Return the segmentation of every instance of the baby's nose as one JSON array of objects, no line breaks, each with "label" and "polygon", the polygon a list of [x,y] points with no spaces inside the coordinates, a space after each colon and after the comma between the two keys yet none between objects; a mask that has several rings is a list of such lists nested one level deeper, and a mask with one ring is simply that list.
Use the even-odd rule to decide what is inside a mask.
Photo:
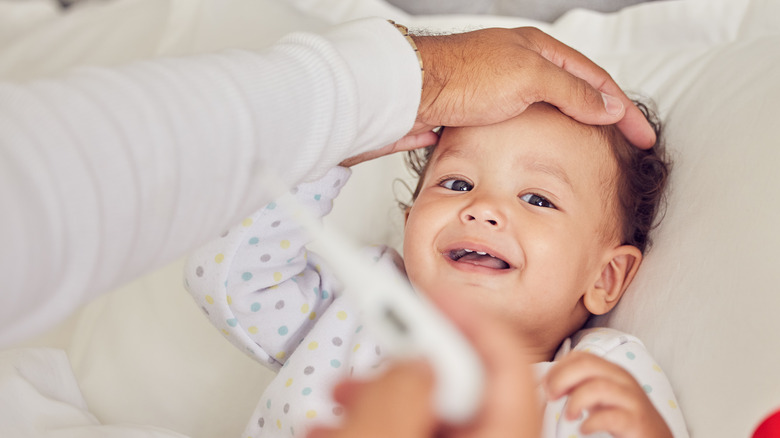
[{"label": "baby's nose", "polygon": [[482,201],[475,203],[464,209],[461,215],[461,220],[465,223],[483,224],[493,228],[502,228],[505,222],[506,222],[504,214],[500,211],[500,207],[494,203]]}]

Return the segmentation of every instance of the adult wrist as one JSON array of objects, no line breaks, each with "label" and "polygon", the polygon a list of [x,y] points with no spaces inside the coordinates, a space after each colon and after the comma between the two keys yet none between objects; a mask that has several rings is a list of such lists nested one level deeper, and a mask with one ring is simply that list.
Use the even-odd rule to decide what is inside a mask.
[{"label": "adult wrist", "polygon": [[409,31],[407,27],[392,20],[388,20],[388,22],[396,27],[406,39],[414,51],[418,61],[420,69],[421,75],[421,84],[424,84],[425,78],[425,71],[423,59],[421,53],[418,48],[416,41]]}]

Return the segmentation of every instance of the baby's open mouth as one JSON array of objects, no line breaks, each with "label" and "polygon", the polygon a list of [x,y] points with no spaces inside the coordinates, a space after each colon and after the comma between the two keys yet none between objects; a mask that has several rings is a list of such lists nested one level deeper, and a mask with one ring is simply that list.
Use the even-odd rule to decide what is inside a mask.
[{"label": "baby's open mouth", "polygon": [[509,269],[510,267],[508,263],[503,260],[483,251],[477,251],[463,248],[450,251],[447,255],[454,261],[462,263],[468,263],[473,265],[496,269]]}]

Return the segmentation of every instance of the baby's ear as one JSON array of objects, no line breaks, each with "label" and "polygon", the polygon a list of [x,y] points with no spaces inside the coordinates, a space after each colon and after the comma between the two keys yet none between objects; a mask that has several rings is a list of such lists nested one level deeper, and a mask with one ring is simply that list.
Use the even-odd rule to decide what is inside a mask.
[{"label": "baby's ear", "polygon": [[589,312],[596,315],[601,315],[610,311],[618,302],[636,274],[642,259],[642,252],[633,245],[623,245],[610,250],[605,256],[605,260],[600,275],[595,282],[589,287],[584,296],[584,303]]}]

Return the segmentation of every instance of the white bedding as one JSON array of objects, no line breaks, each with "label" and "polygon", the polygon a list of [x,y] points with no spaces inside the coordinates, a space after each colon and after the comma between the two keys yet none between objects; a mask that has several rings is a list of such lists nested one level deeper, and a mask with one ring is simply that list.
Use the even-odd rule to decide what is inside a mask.
[{"label": "white bedding", "polygon": [[[377,0],[297,0],[292,2],[247,0],[117,0],[83,8],[60,20],[49,1],[0,1],[0,77],[21,78],[52,73],[72,65],[87,63],[112,64],[153,54],[188,53],[236,45],[256,48],[295,28],[311,28],[364,15],[381,15],[409,25],[441,30],[535,24],[604,65],[624,88],[655,98],[665,119],[668,146],[675,160],[668,211],[641,272],[617,310],[598,321],[641,337],[671,378],[693,437],[748,437],[761,418],[780,407],[780,296],[777,292],[780,276],[776,248],[780,248],[780,176],[780,138],[775,129],[780,112],[780,2],[773,0],[687,0],[645,3],[611,15],[575,10],[549,25],[516,18],[479,16],[439,16],[411,17]],[[72,426],[52,432],[50,436],[190,436],[195,437],[238,436],[270,373],[233,348],[204,318],[181,286],[181,262],[176,262],[99,299],[52,332],[25,344],[62,349],[0,351],[0,437],[5,423],[32,415],[53,427]],[[328,222],[366,242],[400,243],[401,217],[393,200],[405,192],[393,179],[407,176],[399,156],[358,166]]]}]

